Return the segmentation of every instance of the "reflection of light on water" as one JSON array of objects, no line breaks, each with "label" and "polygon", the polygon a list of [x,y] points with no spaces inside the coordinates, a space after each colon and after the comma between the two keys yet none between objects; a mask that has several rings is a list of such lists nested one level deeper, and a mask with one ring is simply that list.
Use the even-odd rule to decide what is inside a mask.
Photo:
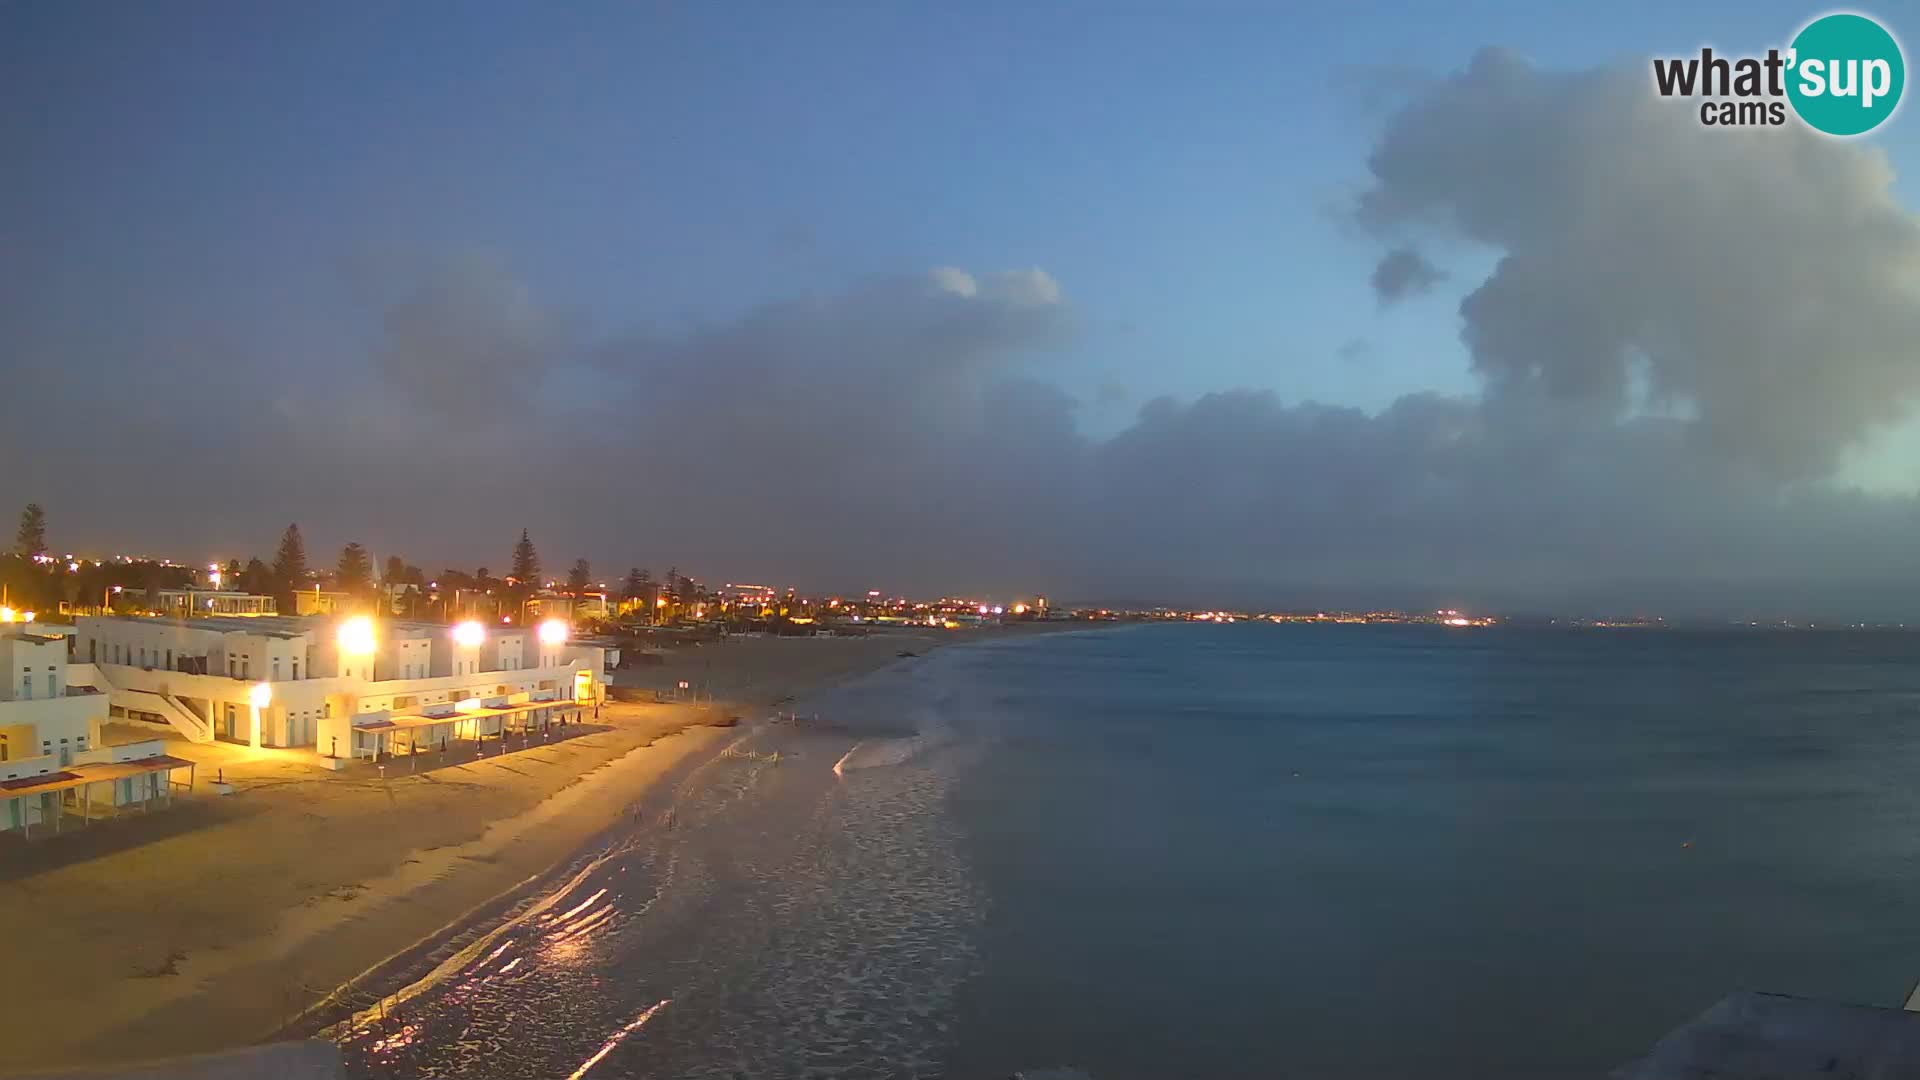
[{"label": "reflection of light on water", "polygon": [[564,922],[591,906],[607,893],[607,888],[601,888],[585,900],[561,915],[549,917],[549,921]]},{"label": "reflection of light on water", "polygon": [[611,917],[616,907],[612,904],[608,904],[578,922],[571,927],[563,928],[558,935],[561,938],[581,935],[591,930]]},{"label": "reflection of light on water", "polygon": [[476,970],[485,967],[509,948],[514,940],[510,937],[475,966]]},{"label": "reflection of light on water", "polygon": [[419,1030],[419,1024],[407,1024],[385,1037],[373,1043],[370,1048],[370,1053],[376,1055],[392,1050],[399,1050],[411,1044]]},{"label": "reflection of light on water", "polygon": [[663,999],[652,1006],[643,1011],[630,1022],[614,1034],[590,1057],[572,1073],[566,1080],[580,1080],[591,1069],[603,1059],[629,1035],[649,1021],[653,1016],[670,1003],[672,999]]}]

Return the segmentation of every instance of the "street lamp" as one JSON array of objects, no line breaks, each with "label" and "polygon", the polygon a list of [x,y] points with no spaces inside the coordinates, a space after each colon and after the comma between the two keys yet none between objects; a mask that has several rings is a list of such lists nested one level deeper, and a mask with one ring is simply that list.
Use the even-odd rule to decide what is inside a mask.
[{"label": "street lamp", "polygon": [[[451,631],[451,636],[456,645],[464,649],[477,649],[484,643],[486,632],[482,624],[475,620],[466,620],[454,626]],[[463,674],[458,669],[461,661],[457,659],[453,662],[454,674]]]},{"label": "street lamp", "polygon": [[272,686],[266,682],[259,682],[250,688],[248,697],[250,708],[251,731],[250,744],[255,749],[262,748],[262,735],[261,712],[270,705],[272,698]]},{"label": "street lamp", "polygon": [[538,632],[539,641],[544,645],[555,646],[566,643],[569,633],[569,626],[565,620],[556,618],[546,620],[539,625]]},{"label": "street lamp", "polygon": [[373,622],[369,616],[359,615],[344,620],[337,629],[336,642],[342,657],[359,658],[371,658],[376,648],[376,634]]}]

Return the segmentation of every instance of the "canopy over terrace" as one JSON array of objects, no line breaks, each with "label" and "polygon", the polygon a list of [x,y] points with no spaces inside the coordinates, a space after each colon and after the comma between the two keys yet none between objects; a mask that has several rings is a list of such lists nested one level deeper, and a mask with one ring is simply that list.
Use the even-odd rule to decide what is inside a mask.
[{"label": "canopy over terrace", "polygon": [[[135,803],[144,809],[156,798],[170,803],[174,786],[192,787],[196,762],[167,755],[161,755],[128,761],[75,765],[56,772],[0,782],[0,829],[20,828],[29,835],[32,824],[45,824],[50,816],[56,833],[60,829],[68,791],[77,793],[83,824],[90,816],[93,785],[108,782],[125,785],[109,795],[108,804],[114,808]],[[189,769],[189,780],[182,786],[171,779],[171,773],[178,768]]]},{"label": "canopy over terrace", "polygon": [[580,713],[580,703],[570,700],[557,699],[514,703],[495,707],[477,707],[439,716],[413,714],[381,717],[353,723],[354,751],[355,757],[373,757],[381,753],[393,754],[432,749],[452,739],[479,739],[489,736],[501,736],[505,731],[532,728],[556,717],[561,712]]}]

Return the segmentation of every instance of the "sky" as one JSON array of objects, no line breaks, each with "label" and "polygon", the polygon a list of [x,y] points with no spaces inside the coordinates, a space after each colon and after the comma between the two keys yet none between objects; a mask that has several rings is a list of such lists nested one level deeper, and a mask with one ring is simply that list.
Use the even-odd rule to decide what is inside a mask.
[{"label": "sky", "polygon": [[1834,141],[1797,127],[1706,133],[1686,106],[1649,95],[1648,57],[1779,45],[1821,8],[1793,5],[1339,4],[1311,12],[1257,4],[845,4],[7,5],[0,23],[0,368],[12,388],[0,441],[0,504],[43,503],[56,548],[204,559],[266,555],[291,520],[320,560],[350,539],[429,568],[501,566],[525,526],[554,572],[584,556],[609,580],[633,565],[820,589],[1042,591],[1114,602],[1427,603],[1556,609],[1899,614],[1920,598],[1920,467],[1915,120],[1904,113],[1864,140]]}]

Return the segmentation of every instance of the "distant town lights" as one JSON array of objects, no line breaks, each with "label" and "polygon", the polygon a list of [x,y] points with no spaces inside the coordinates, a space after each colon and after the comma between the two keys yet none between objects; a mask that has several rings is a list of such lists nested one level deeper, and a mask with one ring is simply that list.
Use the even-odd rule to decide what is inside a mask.
[{"label": "distant town lights", "polygon": [[555,618],[543,621],[538,628],[538,637],[542,644],[552,646],[565,643],[568,637],[569,629],[568,624],[563,620]]}]

